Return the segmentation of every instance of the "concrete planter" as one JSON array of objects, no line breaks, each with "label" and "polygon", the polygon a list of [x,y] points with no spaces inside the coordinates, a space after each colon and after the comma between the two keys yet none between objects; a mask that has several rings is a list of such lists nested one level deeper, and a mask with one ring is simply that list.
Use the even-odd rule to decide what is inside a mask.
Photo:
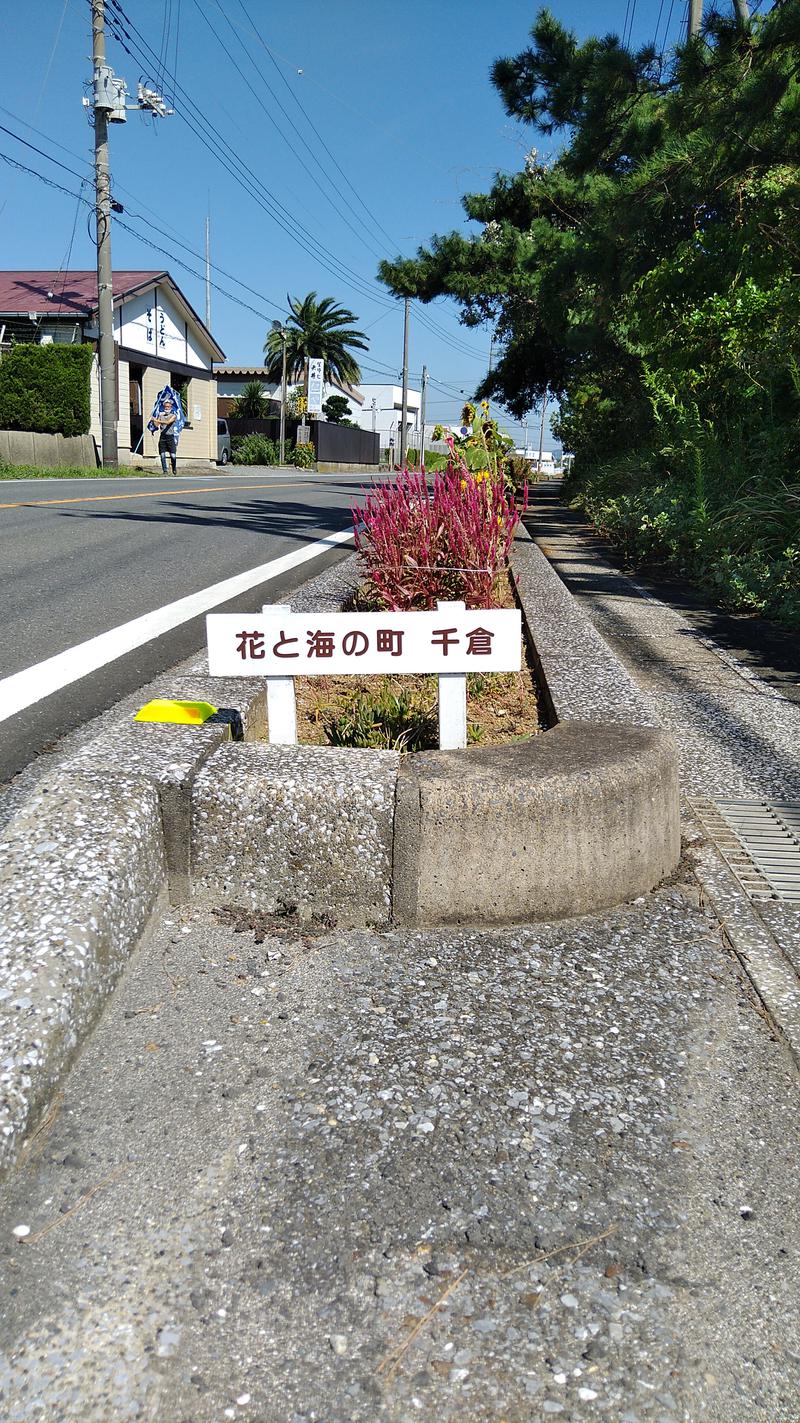
[{"label": "concrete planter", "polygon": [[[129,710],[107,716],[99,732],[42,782],[0,834],[0,1029],[0,1173],[15,1160],[21,1141],[47,1105],[159,902],[178,904],[194,897],[281,913],[291,907],[347,926],[509,922],[589,912],[646,892],[674,869],[680,851],[675,750],[668,736],[651,725],[639,692],[528,537],[516,541],[514,568],[525,624],[556,725],[521,745],[399,757],[397,753],[267,745],[265,688],[259,681],[208,679],[202,660],[141,690],[139,704],[155,696],[209,700],[228,709],[201,727],[134,724]],[[359,581],[354,557],[309,583],[294,600],[295,610],[323,612],[341,607]]]},{"label": "concrete planter", "polygon": [[[191,817],[191,894],[217,902],[222,899],[273,914],[289,904],[306,913],[325,913],[347,926],[501,923],[592,912],[649,891],[676,867],[680,853],[679,798],[676,752],[670,737],[651,725],[638,690],[580,611],[537,547],[525,535],[516,542],[514,570],[525,625],[555,725],[548,731],[514,746],[410,754],[308,747],[221,746],[205,764],[194,786]],[[339,599],[340,606],[355,577],[351,571]],[[313,604],[314,588],[309,585],[303,602]]]}]

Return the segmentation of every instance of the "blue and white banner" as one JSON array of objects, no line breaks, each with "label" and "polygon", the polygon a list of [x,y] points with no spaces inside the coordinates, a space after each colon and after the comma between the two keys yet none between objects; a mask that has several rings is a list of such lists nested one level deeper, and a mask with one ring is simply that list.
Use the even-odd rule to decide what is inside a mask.
[{"label": "blue and white banner", "polygon": [[169,385],[160,391],[155,401],[147,429],[157,435],[164,427],[162,423],[174,412],[176,418],[169,427],[178,437],[187,421],[182,406],[180,395]]}]

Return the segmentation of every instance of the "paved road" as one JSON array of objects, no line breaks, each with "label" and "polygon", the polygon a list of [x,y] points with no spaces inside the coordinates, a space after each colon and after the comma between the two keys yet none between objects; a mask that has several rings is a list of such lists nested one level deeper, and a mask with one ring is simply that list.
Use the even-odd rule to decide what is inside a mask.
[{"label": "paved road", "polygon": [[[199,650],[204,640],[204,610],[166,633],[143,642],[128,653],[54,692],[42,673],[44,695],[9,717],[8,708],[32,696],[28,678],[23,688],[7,679],[131,620],[329,537],[350,525],[350,506],[365,481],[365,475],[320,476],[262,470],[160,479],[150,478],[3,481],[0,485],[0,590],[3,624],[0,642],[0,782],[5,781],[48,745],[171,665]],[[279,601],[302,581],[342,555],[339,545],[321,551],[320,556],[272,579],[267,574],[235,598],[225,589],[214,606],[231,610],[260,608],[262,601]],[[67,679],[70,670],[50,668],[50,682]]]}]

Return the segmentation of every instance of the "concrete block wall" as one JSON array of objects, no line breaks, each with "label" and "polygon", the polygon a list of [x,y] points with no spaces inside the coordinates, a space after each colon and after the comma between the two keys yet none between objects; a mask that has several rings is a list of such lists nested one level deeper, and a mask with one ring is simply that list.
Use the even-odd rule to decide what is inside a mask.
[{"label": "concrete block wall", "polygon": [[0,460],[9,464],[53,468],[60,467],[95,468],[97,464],[95,444],[91,435],[68,437],[58,434],[18,431],[0,431]]}]

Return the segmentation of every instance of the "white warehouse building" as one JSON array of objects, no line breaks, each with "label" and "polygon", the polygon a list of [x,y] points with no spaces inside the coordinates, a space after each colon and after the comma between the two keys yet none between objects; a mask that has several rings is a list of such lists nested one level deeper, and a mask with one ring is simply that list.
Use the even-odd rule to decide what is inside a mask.
[{"label": "white warehouse building", "polygon": [[[402,387],[395,385],[361,384],[358,389],[364,403],[358,408],[352,400],[350,418],[361,428],[379,433],[382,448],[389,447],[394,441],[394,447],[399,449],[402,414]],[[419,418],[422,393],[409,387],[407,394],[407,427],[408,443],[413,445],[413,435],[419,431]]]}]

